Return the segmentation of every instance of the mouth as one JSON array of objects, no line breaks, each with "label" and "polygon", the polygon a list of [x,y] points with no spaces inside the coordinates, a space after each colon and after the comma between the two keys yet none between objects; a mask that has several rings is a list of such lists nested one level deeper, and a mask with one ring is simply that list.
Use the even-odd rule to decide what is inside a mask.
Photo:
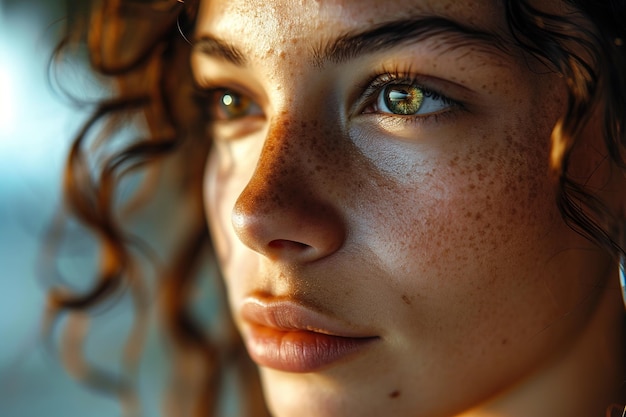
[{"label": "mouth", "polygon": [[252,359],[259,365],[281,371],[299,373],[314,372],[354,357],[380,338],[353,329],[314,310],[291,301],[273,301],[267,302],[254,298],[248,298],[243,303],[241,313],[245,323],[244,334],[247,349]]}]

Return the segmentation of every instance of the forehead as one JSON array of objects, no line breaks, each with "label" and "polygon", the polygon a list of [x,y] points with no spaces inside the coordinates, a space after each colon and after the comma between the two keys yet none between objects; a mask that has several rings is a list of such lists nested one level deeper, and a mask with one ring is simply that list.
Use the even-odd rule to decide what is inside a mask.
[{"label": "forehead", "polygon": [[392,21],[428,16],[443,17],[467,26],[498,33],[503,28],[503,9],[501,0],[399,0],[391,1],[369,0],[210,0],[203,0],[201,4],[197,27],[197,34],[209,33],[238,45],[246,45],[251,49],[247,53],[306,42],[323,42],[337,34],[358,31],[371,26]]}]

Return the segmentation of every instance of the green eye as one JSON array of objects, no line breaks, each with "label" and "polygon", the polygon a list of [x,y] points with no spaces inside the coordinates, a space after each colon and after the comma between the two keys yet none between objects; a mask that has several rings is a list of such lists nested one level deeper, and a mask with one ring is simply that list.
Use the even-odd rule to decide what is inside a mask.
[{"label": "green eye", "polygon": [[390,85],[383,89],[383,98],[385,106],[391,113],[399,115],[412,115],[417,114],[424,102],[424,91],[416,85]]}]

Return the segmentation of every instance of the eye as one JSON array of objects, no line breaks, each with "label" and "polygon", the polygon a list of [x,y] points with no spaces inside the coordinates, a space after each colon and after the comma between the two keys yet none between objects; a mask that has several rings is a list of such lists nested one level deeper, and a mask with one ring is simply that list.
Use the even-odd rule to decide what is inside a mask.
[{"label": "eye", "polygon": [[441,112],[454,104],[453,101],[447,98],[413,83],[414,84],[393,84],[382,87],[378,92],[373,111],[379,113],[387,113],[404,116],[425,115]]},{"label": "eye", "polygon": [[212,120],[219,121],[228,121],[253,116],[260,116],[263,114],[259,105],[253,101],[250,97],[232,90],[226,89],[217,89],[213,90],[211,99],[209,103],[209,114]]},{"label": "eye", "polygon": [[[454,86],[449,86],[445,81],[438,79],[405,72],[395,71],[375,74],[362,87],[360,106],[360,114],[374,114],[393,118],[398,122],[417,123],[437,121],[440,115],[455,115],[456,111],[464,109],[464,104],[440,93],[433,87],[454,89]],[[388,123],[392,120],[388,119]]]}]

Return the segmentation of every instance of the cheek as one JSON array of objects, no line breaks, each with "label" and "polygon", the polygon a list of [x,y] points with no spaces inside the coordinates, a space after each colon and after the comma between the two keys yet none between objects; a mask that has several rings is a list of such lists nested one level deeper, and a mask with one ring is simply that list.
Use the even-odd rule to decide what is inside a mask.
[{"label": "cheek", "polygon": [[[554,197],[554,184],[550,176],[548,164],[549,144],[526,148],[519,145],[509,134],[497,139],[483,138],[481,145],[458,150],[446,150],[431,163],[423,167],[408,181],[396,182],[391,186],[379,189],[372,203],[376,208],[367,221],[377,233],[371,237],[386,240],[390,246],[381,260],[387,260],[396,265],[406,264],[419,266],[421,273],[436,267],[448,269],[454,264],[470,262],[476,253],[487,255],[522,246],[546,232],[545,227],[554,223],[559,216]],[[442,258],[453,261],[449,263],[441,262]]]},{"label": "cheek", "polygon": [[[370,252],[376,254],[376,264],[389,280],[383,284],[392,288],[390,296],[410,304],[411,314],[405,322],[406,327],[426,326],[433,331],[437,328],[453,329],[464,323],[474,331],[473,336],[485,337],[477,329],[487,326],[492,335],[499,319],[506,331],[517,312],[530,312],[524,318],[535,327],[542,327],[575,301],[564,300],[559,308],[545,307],[556,305],[551,294],[567,274],[561,254],[574,243],[586,246],[564,223],[556,205],[554,183],[548,164],[550,147],[548,139],[550,131],[521,130],[510,128],[518,133],[516,137],[504,133],[496,137],[484,137],[479,145],[445,152],[444,156],[423,170],[418,179],[400,182],[378,191],[372,201],[376,208],[364,221],[372,231],[368,236]],[[417,316],[425,318],[417,323],[413,318]],[[461,336],[457,334],[449,332],[450,337]],[[531,311],[544,303],[538,311]]]},{"label": "cheek", "polygon": [[[590,286],[575,285],[576,275],[598,276],[598,271],[583,270],[582,264],[590,260],[589,246],[565,225],[556,206],[554,184],[549,167],[549,140],[549,131],[528,130],[516,138],[506,134],[484,138],[480,144],[466,149],[448,150],[436,162],[424,168],[417,180],[388,182],[388,187],[368,190],[373,209],[363,220],[368,230],[366,252],[374,268],[371,298],[388,308],[377,311],[405,349],[404,355],[428,358],[433,364],[422,364],[434,375],[444,374],[454,378],[457,372],[468,371],[467,375],[483,375],[481,358],[488,354],[496,369],[501,368],[502,376],[523,372],[524,366],[570,337],[570,329],[554,330],[547,335],[540,332],[555,322],[587,295]],[[450,381],[443,377],[431,384],[446,384]],[[569,251],[574,246],[581,248],[579,254]],[[516,357],[515,366],[510,366],[511,357]],[[477,387],[484,381],[472,381]],[[526,144],[522,138],[533,138]]]},{"label": "cheek", "polygon": [[436,223],[439,230],[432,239],[433,244],[456,253],[455,261],[462,263],[475,261],[474,254],[481,253],[483,257],[492,254],[501,254],[505,251],[526,250],[531,241],[539,240],[546,231],[545,227],[554,223],[558,216],[554,195],[554,185],[550,177],[547,162],[547,144],[543,144],[544,151],[535,153],[530,149],[520,149],[510,136],[505,136],[500,143],[486,150],[471,151],[462,157],[458,156],[448,161],[446,165],[436,168],[434,174],[444,178],[448,198],[428,207],[429,215],[437,219],[437,212],[442,214]]}]

